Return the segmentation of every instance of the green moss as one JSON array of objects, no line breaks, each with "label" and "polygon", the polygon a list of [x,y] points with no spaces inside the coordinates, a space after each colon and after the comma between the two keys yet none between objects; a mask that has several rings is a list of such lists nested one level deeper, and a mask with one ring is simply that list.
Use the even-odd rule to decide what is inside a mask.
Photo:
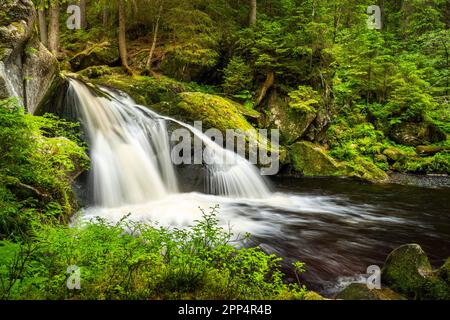
[{"label": "green moss", "polygon": [[368,181],[375,182],[382,182],[387,181],[388,177],[387,174],[374,163],[369,159],[361,157],[357,157],[351,161],[346,162],[346,175],[363,179]]},{"label": "green moss", "polygon": [[179,102],[178,93],[188,91],[189,86],[188,85],[166,77],[162,76],[159,78],[141,76],[131,77],[124,74],[115,68],[112,68],[108,74],[92,81],[96,84],[109,86],[123,91],[130,95],[137,103],[147,106],[155,105],[163,101],[171,103]]},{"label": "green moss", "polygon": [[382,271],[382,282],[395,290],[413,299],[450,299],[450,288],[445,282],[434,275],[427,256],[420,246],[416,244],[410,244],[399,247],[388,256]]},{"label": "green moss", "polygon": [[109,41],[106,41],[101,43],[95,44],[91,46],[79,53],[74,56],[70,61],[72,68],[76,71],[82,70],[93,66],[104,65],[112,65],[116,63],[119,59],[118,52],[118,48],[115,44],[111,44]]},{"label": "green moss", "polygon": [[359,284],[355,283],[350,285],[340,293],[336,297],[336,299],[345,300],[406,300],[406,298],[388,288],[376,289],[369,289],[366,284]]},{"label": "green moss", "polygon": [[186,92],[179,95],[181,100],[176,107],[171,109],[174,115],[181,116],[187,121],[203,121],[204,125],[209,128],[216,128],[224,132],[228,129],[240,129],[244,131],[254,129],[240,112],[240,106],[236,103],[224,98],[218,96],[194,92]]},{"label": "green moss", "polygon": [[295,171],[304,175],[305,176],[338,176],[344,173],[343,167],[330,156],[328,154],[324,149],[317,145],[303,141],[304,142],[299,142],[289,147],[292,164]]},{"label": "green moss", "polygon": [[444,264],[438,271],[438,277],[444,281],[450,286],[450,258],[448,258],[446,262]]},{"label": "green moss", "polygon": [[308,291],[310,292],[305,293],[303,297],[303,300],[310,301],[318,301],[327,300],[324,297],[317,293],[312,291]]},{"label": "green moss", "polygon": [[263,127],[269,127],[278,128],[280,131],[280,138],[282,143],[288,145],[293,143],[300,139],[305,133],[313,121],[316,117],[316,112],[308,112],[296,110],[290,107],[287,100],[280,97],[274,92],[271,97],[269,102],[267,116],[265,123],[261,123]]}]

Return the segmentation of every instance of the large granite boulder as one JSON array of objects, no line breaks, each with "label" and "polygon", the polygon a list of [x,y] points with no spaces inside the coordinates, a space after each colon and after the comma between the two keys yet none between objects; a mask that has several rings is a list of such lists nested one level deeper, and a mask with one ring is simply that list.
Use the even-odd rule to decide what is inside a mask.
[{"label": "large granite boulder", "polygon": [[53,82],[58,76],[58,64],[56,59],[39,41],[35,26],[36,22],[36,11],[31,0],[3,0],[0,4],[0,37],[0,99],[4,99],[10,97],[16,97],[20,99],[22,103],[30,113],[34,113],[43,98],[51,87]]}]

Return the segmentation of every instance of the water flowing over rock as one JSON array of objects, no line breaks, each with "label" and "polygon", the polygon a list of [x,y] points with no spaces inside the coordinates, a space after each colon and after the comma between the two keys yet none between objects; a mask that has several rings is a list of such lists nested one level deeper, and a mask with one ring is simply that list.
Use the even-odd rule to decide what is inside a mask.
[{"label": "water flowing over rock", "polygon": [[32,3],[30,0],[8,0],[0,2],[0,11],[5,12],[5,16],[0,18],[0,99],[11,97],[16,97],[20,99],[22,103],[30,113],[34,113],[42,100],[48,92],[57,76],[58,66],[57,61],[40,42],[35,28],[36,18],[36,12]]},{"label": "water flowing over rock", "polygon": [[171,194],[178,193],[178,183],[171,157],[171,151],[166,123],[173,122],[186,129],[203,143],[205,148],[204,154],[209,157],[206,162],[207,174],[205,185],[205,192],[218,195],[245,198],[263,198],[270,195],[267,185],[255,167],[238,155],[221,147],[195,128],[173,119],[160,116],[144,107],[138,105],[130,98],[105,89],[100,89],[97,95],[85,85],[75,80],[70,80],[68,95],[68,105],[74,106],[87,133],[91,151],[92,167],[92,180],[95,204],[104,207],[114,207],[146,203],[150,201],[160,200]]}]

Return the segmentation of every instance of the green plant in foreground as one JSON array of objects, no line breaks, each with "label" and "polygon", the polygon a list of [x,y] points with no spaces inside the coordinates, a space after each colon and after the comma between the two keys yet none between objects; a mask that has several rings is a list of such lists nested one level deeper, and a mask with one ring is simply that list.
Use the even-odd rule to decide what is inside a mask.
[{"label": "green plant in foreground", "polygon": [[[212,208],[210,213],[203,212],[203,218],[190,228],[180,229],[163,228],[130,221],[127,216],[117,223],[112,224],[101,219],[71,228],[59,225],[54,226],[44,225],[37,229],[35,239],[29,244],[0,246],[0,257],[4,250],[9,250],[9,256],[0,269],[1,280],[0,297],[11,299],[301,299],[306,292],[305,288],[294,284],[288,285],[283,282],[283,275],[280,269],[280,259],[273,255],[267,255],[259,248],[238,248],[230,244],[234,239],[232,233],[218,226],[217,208]],[[69,290],[66,285],[68,266],[79,266],[81,274],[81,290]]]}]

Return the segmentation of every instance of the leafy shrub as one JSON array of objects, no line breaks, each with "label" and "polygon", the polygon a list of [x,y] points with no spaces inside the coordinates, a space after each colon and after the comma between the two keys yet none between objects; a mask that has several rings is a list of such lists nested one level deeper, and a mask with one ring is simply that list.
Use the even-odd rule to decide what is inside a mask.
[{"label": "leafy shrub", "polygon": [[[24,245],[14,259],[10,259],[9,267],[3,267],[1,275],[3,275],[0,296],[16,299],[205,299],[263,299],[302,298],[306,290],[296,285],[286,285],[283,281],[279,263],[280,259],[273,255],[267,255],[259,248],[237,248],[231,244],[235,239],[232,233],[219,227],[216,208],[209,213],[203,212],[203,218],[193,227],[186,229],[168,229],[129,221],[126,217],[116,224],[111,224],[101,219],[75,228],[45,225],[38,230],[35,241],[32,245]],[[73,265],[79,266],[81,273],[81,290],[68,290],[66,285],[67,277],[67,267]],[[20,272],[16,271],[20,265],[25,265]]]},{"label": "leafy shrub", "polygon": [[0,238],[20,236],[27,232],[34,221],[66,217],[74,211],[75,204],[70,184],[79,172],[85,169],[88,161],[84,147],[77,144],[78,139],[75,129],[76,125],[57,119],[53,116],[39,117],[33,116],[24,112],[23,108],[19,107],[14,99],[0,101],[0,154]]}]

